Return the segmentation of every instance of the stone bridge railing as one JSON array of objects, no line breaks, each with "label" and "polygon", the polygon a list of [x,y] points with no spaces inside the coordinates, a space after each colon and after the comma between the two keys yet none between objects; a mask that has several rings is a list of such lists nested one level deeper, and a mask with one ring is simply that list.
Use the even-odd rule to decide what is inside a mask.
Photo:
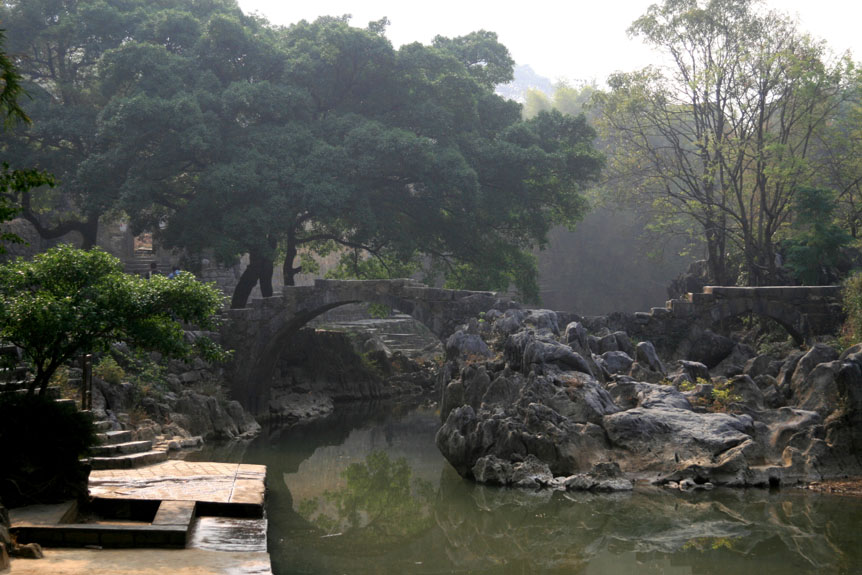
[{"label": "stone bridge railing", "polygon": [[269,298],[254,298],[248,308],[227,310],[227,320],[222,330],[222,344],[236,351],[230,370],[233,396],[252,410],[261,411],[260,398],[266,396],[280,354],[295,333],[312,319],[330,310],[343,305],[362,302],[381,304],[408,314],[425,325],[443,341],[468,319],[490,309],[507,298],[498,293],[434,288],[409,279],[393,280],[316,280],[313,286],[285,287],[283,293]]}]

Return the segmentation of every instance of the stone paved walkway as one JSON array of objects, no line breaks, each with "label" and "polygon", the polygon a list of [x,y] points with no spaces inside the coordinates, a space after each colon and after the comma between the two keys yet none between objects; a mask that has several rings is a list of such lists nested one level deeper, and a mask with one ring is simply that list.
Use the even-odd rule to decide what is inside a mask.
[{"label": "stone paved walkway", "polygon": [[[172,575],[271,575],[270,559],[266,549],[266,521],[263,517],[266,467],[259,465],[183,461],[173,460],[135,469],[93,470],[89,482],[90,496],[109,499],[162,501],[160,510],[151,524],[140,524],[142,529],[164,527],[164,523],[186,525],[192,520],[195,504],[235,505],[233,513],[244,507],[243,517],[260,517],[256,519],[209,517],[194,519],[199,524],[192,530],[195,534],[184,549],[71,549],[45,548],[45,558],[38,560],[14,559],[11,565],[11,575]],[[54,506],[50,508],[33,508],[21,521],[37,524],[50,524],[59,529],[68,506]],[[91,524],[94,529],[106,529],[117,522],[104,521]],[[71,525],[80,532],[83,525]]]},{"label": "stone paved walkway", "polygon": [[93,470],[90,475],[89,486],[91,496],[100,498],[190,501],[264,506],[266,466],[259,465],[203,462],[189,462],[178,460],[171,460],[155,465],[134,469]]},{"label": "stone paved walkway", "polygon": [[270,559],[268,553],[236,553],[195,549],[171,550],[131,549],[113,550],[65,549],[44,549],[44,559],[35,560],[17,559],[12,560],[10,575],[221,575],[271,575]]}]

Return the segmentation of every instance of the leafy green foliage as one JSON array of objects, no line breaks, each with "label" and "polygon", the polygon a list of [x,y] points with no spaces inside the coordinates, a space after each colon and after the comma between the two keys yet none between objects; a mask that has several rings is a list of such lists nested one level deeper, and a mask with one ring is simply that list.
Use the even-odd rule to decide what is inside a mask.
[{"label": "leafy green foliage", "polygon": [[49,219],[44,209],[64,209],[66,229],[74,227],[93,240],[100,215],[120,209],[131,218],[133,230],[152,229],[160,242],[196,253],[211,248],[220,262],[231,263],[247,252],[250,262],[234,294],[233,307],[242,307],[255,283],[269,296],[274,262],[284,257],[284,283],[291,286],[298,271],[311,271],[309,255],[339,249],[363,252],[362,264],[345,262],[339,273],[390,277],[419,262],[430,263],[429,272],[453,273],[450,284],[506,290],[512,284],[534,299],[535,263],[523,254],[545,244],[552,225],[572,225],[586,208],[580,191],[597,177],[602,161],[589,145],[594,135],[586,123],[554,114],[521,122],[519,105],[494,95],[493,86],[512,78],[512,58],[493,32],[477,31],[458,38],[436,37],[431,45],[410,44],[395,50],[385,36],[386,20],[356,29],[344,18],[325,17],[281,28],[242,14],[232,0],[199,3],[171,0],[156,3],[134,0],[117,4],[83,0],[65,8],[49,0],[33,0],[0,7],[0,17],[17,31],[9,37],[17,53],[63,54],[65,66],[44,66],[45,58],[21,59],[22,75],[35,95],[32,114],[40,123],[24,137],[9,139],[8,148],[16,157],[37,158],[63,182],[57,193],[24,194],[22,213],[35,223]]},{"label": "leafy green foliage", "polygon": [[715,411],[723,412],[727,410],[731,403],[741,401],[741,397],[735,394],[733,394],[731,389],[724,387],[714,387],[711,394],[712,404],[712,410]]},{"label": "leafy green foliage", "polygon": [[[22,193],[26,193],[33,189],[44,185],[53,186],[54,182],[53,177],[44,172],[32,169],[18,170],[11,169],[4,161],[0,167],[0,223],[11,220],[19,213],[20,209],[11,199]],[[16,235],[5,231],[0,231],[0,255],[6,252],[3,242],[16,243],[23,243],[22,239]]]},{"label": "leafy green foliage", "polygon": [[32,261],[19,260],[0,266],[0,338],[19,346],[36,371],[29,393],[38,387],[43,395],[52,373],[61,365],[79,353],[105,350],[111,342],[120,340],[174,357],[187,357],[194,351],[204,353],[207,359],[218,359],[223,356],[220,349],[205,338],[199,338],[192,343],[187,342],[179,321],[196,324],[202,329],[213,328],[224,296],[213,286],[200,283],[189,273],[183,272],[174,280],[159,276],[148,280],[123,273],[119,260],[100,250],[85,251],[62,245],[36,256]]},{"label": "leafy green foliage", "polygon": [[93,367],[93,374],[108,383],[116,385],[121,383],[125,377],[125,372],[121,366],[110,356],[106,356],[101,359],[99,363]]},{"label": "leafy green foliage", "polygon": [[802,33],[792,19],[776,11],[766,11],[756,0],[716,0],[704,3],[685,0],[665,0],[651,6],[631,27],[629,32],[664,52],[673,64],[667,68],[650,67],[635,72],[614,74],[609,80],[610,92],[596,94],[595,105],[601,112],[603,137],[614,153],[608,167],[608,189],[619,193],[621,201],[657,215],[653,223],[667,234],[694,232],[705,245],[711,283],[728,284],[742,278],[751,285],[765,285],[778,279],[775,253],[782,229],[790,219],[795,193],[818,178],[813,141],[826,133],[832,118],[855,93],[845,87],[854,74],[854,65],[848,56],[832,59],[823,44]]},{"label": "leafy green foliage", "polygon": [[802,188],[797,193],[794,200],[795,205],[794,218],[785,244],[787,255],[787,264],[803,285],[820,285],[830,283],[836,279],[837,273],[834,269],[839,262],[841,249],[851,241],[850,235],[834,222],[834,216],[837,206],[835,194],[827,190],[812,188]]},{"label": "leafy green foliage", "polygon": [[[9,163],[3,162],[0,171],[0,223],[11,220],[19,213],[20,209],[13,201],[16,196],[44,185],[53,185],[53,178],[44,172],[31,169],[10,169]],[[3,116],[3,126],[8,129],[18,121],[26,123],[31,122],[17,100],[25,93],[20,84],[21,77],[12,61],[5,52],[5,33],[0,29],[0,116]],[[16,235],[5,231],[0,231],[0,255],[6,252],[3,242],[22,243],[23,240]]]},{"label": "leafy green foliage", "polygon": [[17,506],[38,503],[51,503],[86,495],[87,473],[78,461],[96,441],[91,420],[73,407],[34,396],[19,394],[1,394],[0,399],[0,443],[3,447],[3,472],[0,476],[0,498],[6,506]]},{"label": "leafy green foliage", "polygon": [[28,122],[29,118],[19,104],[19,99],[24,93],[20,83],[21,77],[12,61],[7,54],[4,48],[6,35],[4,30],[0,29],[0,115],[3,119],[4,126],[8,127],[18,121]]}]

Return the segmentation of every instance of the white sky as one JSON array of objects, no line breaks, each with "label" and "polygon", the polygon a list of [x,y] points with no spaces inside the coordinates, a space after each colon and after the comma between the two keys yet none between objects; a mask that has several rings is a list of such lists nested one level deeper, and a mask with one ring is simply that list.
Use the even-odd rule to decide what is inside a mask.
[{"label": "white sky", "polygon": [[[391,23],[386,35],[396,47],[415,41],[429,43],[435,35],[455,37],[480,29],[494,31],[518,64],[528,64],[537,72],[552,79],[572,79],[595,80],[601,83],[614,71],[629,71],[648,65],[655,57],[640,42],[627,39],[626,28],[656,0],[581,0],[508,3],[484,0],[438,0],[430,2],[415,2],[408,0],[237,0],[244,12],[261,12],[271,23],[286,25],[302,20],[312,20],[319,16],[352,14],[352,25],[363,27],[370,21],[388,17]],[[858,32],[862,19],[862,3],[858,0],[767,0],[767,5],[799,18],[801,28],[826,41],[836,54],[851,49],[857,62],[862,60],[862,35]]]}]

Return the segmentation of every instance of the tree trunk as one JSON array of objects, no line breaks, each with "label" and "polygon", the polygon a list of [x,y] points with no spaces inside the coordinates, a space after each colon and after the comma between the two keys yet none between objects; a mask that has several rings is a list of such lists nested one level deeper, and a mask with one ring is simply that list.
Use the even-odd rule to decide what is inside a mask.
[{"label": "tree trunk", "polygon": [[245,308],[252,290],[257,283],[261,271],[257,269],[255,259],[250,256],[250,263],[243,272],[235,288],[231,301],[231,309]]},{"label": "tree trunk", "polygon": [[249,264],[243,272],[235,289],[231,301],[231,309],[245,308],[250,295],[255,285],[260,282],[262,297],[271,297],[273,293],[272,283],[273,267],[272,259],[267,258],[256,251],[249,252]]},{"label": "tree trunk", "polygon": [[286,253],[283,266],[283,284],[286,286],[291,286],[295,285],[295,275],[301,271],[301,266],[295,267],[294,268],[293,263],[297,255],[297,244],[295,235],[293,232],[289,232],[287,238]]},{"label": "tree trunk", "polygon": [[270,258],[266,258],[262,256],[260,256],[259,270],[259,280],[262,297],[272,297],[273,293],[272,279],[273,275],[273,260]]},{"label": "tree trunk", "polygon": [[97,245],[99,217],[97,214],[89,214],[86,220],[83,222],[78,230],[82,236],[82,249],[88,250]]}]

